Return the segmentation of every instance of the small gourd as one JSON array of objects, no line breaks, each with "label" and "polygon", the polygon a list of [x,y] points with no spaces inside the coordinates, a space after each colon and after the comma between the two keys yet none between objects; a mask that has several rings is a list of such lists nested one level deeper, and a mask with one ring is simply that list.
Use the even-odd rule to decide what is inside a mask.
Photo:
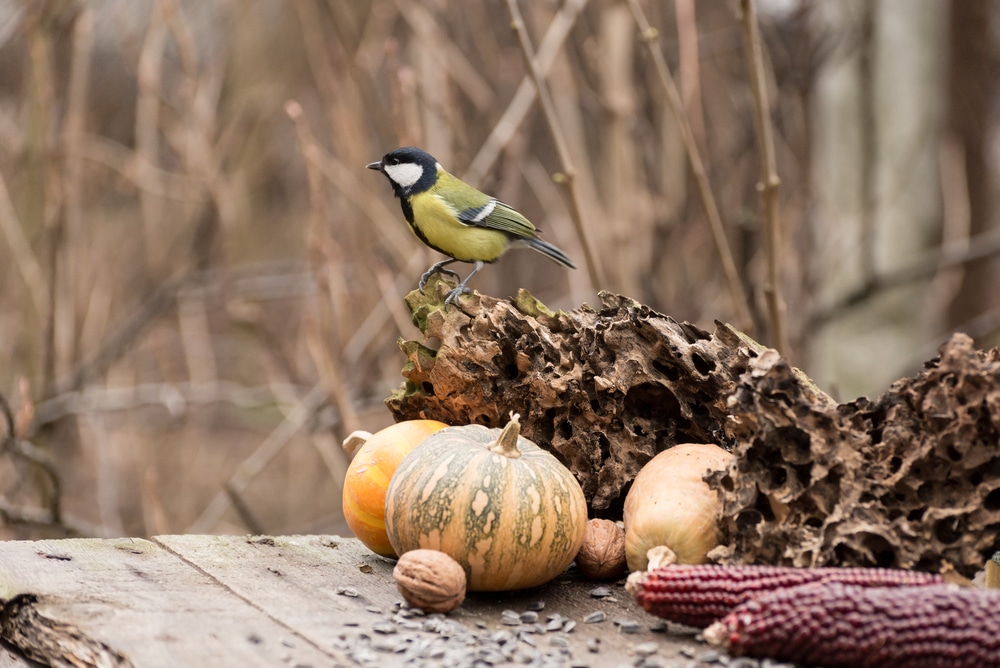
[{"label": "small gourd", "polygon": [[503,430],[476,425],[453,427],[434,433],[404,459],[390,482],[386,503],[386,530],[394,550],[400,555],[415,549],[431,549],[447,553],[466,570],[469,591],[500,591],[534,587],[552,580],[568,567],[582,544],[587,522],[587,506],[584,494],[573,474],[552,455],[519,434],[520,426],[515,414]]},{"label": "small gourd", "polygon": [[362,432],[354,432],[345,442],[344,446],[346,450],[358,442],[362,444],[350,464],[345,476],[342,500],[343,512],[348,526],[358,539],[376,554],[388,557],[396,557],[385,531],[384,515],[386,492],[390,480],[401,461],[429,435],[446,427],[445,423],[433,420],[410,420],[391,425],[373,435]]}]

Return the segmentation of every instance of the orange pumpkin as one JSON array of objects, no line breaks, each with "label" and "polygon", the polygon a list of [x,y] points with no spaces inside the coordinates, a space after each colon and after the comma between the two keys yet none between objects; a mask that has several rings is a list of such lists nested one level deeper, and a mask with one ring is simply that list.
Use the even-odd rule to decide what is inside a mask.
[{"label": "orange pumpkin", "polygon": [[431,434],[448,426],[444,423],[434,420],[409,420],[392,425],[367,438],[348,467],[343,488],[343,513],[350,529],[364,545],[379,555],[393,557],[397,556],[386,534],[384,513],[387,488],[394,472],[405,456]]}]

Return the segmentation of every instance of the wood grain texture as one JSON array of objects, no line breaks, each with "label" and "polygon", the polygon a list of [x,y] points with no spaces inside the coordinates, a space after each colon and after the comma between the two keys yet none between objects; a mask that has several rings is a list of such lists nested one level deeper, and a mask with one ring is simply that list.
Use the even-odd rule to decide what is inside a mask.
[{"label": "wood grain texture", "polygon": [[[76,647],[107,648],[111,660],[82,662],[78,665],[144,666],[332,666],[459,665],[474,652],[506,652],[508,666],[530,655],[560,655],[566,665],[619,665],[635,663],[641,653],[653,652],[662,661],[688,661],[681,655],[704,651],[688,634],[657,631],[659,623],[639,609],[620,581],[604,585],[585,580],[570,572],[538,590],[469,595],[461,607],[446,616],[418,616],[403,608],[392,577],[393,561],[374,555],[357,540],[330,536],[259,537],[190,535],[137,539],[0,542],[0,596],[6,609],[37,596],[16,638],[3,633],[4,646],[0,646],[0,666],[31,666],[12,644],[36,652],[35,657],[54,665],[71,665],[47,648],[57,644],[70,655]],[[606,586],[609,596],[597,599],[589,593],[598,586]],[[516,616],[543,605],[535,620]],[[603,622],[585,623],[587,615],[604,612]]]}]

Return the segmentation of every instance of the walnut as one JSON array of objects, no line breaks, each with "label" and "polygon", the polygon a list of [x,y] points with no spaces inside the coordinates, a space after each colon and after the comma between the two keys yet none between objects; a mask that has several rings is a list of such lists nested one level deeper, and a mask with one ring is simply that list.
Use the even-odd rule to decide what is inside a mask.
[{"label": "walnut", "polygon": [[416,549],[404,553],[399,559],[393,571],[393,575],[400,593],[409,605],[427,612],[435,612],[446,613],[458,607],[464,601],[466,590],[466,574],[461,565],[445,553],[428,549]]},{"label": "walnut", "polygon": [[594,580],[606,580],[621,577],[626,571],[625,532],[616,522],[605,519],[590,519],[587,525],[583,543],[575,559],[578,568],[586,578]]}]

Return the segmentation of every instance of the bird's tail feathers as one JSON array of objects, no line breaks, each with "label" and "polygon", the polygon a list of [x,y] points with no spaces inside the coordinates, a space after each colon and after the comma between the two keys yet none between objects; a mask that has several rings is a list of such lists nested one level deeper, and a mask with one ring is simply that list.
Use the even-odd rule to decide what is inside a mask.
[{"label": "bird's tail feathers", "polygon": [[569,268],[575,269],[576,267],[570,258],[559,248],[537,237],[529,237],[521,240],[525,245],[535,250],[548,257],[559,264]]}]

